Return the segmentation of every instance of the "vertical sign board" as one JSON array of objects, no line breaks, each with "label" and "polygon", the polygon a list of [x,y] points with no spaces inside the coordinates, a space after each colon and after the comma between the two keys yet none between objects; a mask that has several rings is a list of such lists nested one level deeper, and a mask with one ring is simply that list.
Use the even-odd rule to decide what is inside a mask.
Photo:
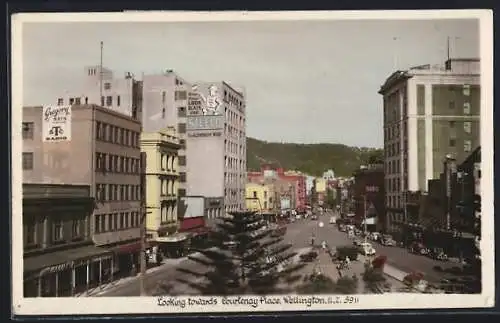
[{"label": "vertical sign board", "polygon": [[44,106],[42,114],[42,138],[44,142],[52,142],[71,141],[71,125],[72,113],[71,106]]}]

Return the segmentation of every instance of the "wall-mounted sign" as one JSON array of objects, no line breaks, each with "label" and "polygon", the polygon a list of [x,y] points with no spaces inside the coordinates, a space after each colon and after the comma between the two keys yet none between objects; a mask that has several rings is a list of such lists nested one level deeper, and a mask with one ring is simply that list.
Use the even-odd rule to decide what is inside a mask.
[{"label": "wall-mounted sign", "polygon": [[188,97],[188,115],[222,115],[223,110],[223,106],[218,87],[214,83],[207,86],[194,84]]},{"label": "wall-mounted sign", "polygon": [[42,125],[42,140],[46,142],[71,141],[71,117],[72,115],[71,106],[43,106]]},{"label": "wall-mounted sign", "polygon": [[190,116],[192,117],[187,117],[186,126],[187,131],[196,130],[216,130],[223,129],[224,125],[224,116]]},{"label": "wall-mounted sign", "polygon": [[190,132],[188,133],[188,137],[217,137],[222,136],[222,132],[218,131],[213,131],[205,132],[207,131],[203,131],[201,132]]},{"label": "wall-mounted sign", "polygon": [[366,192],[379,192],[379,187],[377,186],[366,186]]}]

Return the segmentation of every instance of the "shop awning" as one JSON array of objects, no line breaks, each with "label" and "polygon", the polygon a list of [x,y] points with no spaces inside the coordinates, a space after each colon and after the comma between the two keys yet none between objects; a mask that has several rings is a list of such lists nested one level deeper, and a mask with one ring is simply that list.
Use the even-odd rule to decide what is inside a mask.
[{"label": "shop awning", "polygon": [[182,219],[180,225],[179,230],[180,232],[184,232],[191,231],[198,228],[205,227],[205,221],[204,217],[193,217],[189,218],[186,218]]},{"label": "shop awning", "polygon": [[[141,242],[142,241],[139,241],[131,243],[120,245],[119,245],[113,248],[113,251],[116,253],[133,253],[140,252],[142,247]],[[145,247],[148,248],[149,246],[147,242]]]},{"label": "shop awning", "polygon": [[180,242],[185,240],[189,237],[189,233],[184,232],[182,233],[179,232],[168,236],[163,237],[159,237],[155,239],[156,242],[161,243],[171,243]]},{"label": "shop awning", "polygon": [[59,251],[24,258],[23,265],[24,272],[32,272],[40,270],[51,272],[61,271],[72,266],[73,262],[86,259],[95,258],[108,255],[111,256],[111,250],[91,245],[89,246],[81,247]]}]

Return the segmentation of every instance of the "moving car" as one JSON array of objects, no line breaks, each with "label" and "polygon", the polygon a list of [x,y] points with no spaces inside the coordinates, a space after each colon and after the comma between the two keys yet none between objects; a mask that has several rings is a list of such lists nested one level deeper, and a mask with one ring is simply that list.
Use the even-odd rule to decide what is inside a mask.
[{"label": "moving car", "polygon": [[315,214],[314,213],[311,217],[311,220],[318,220],[318,216]]},{"label": "moving car", "polygon": [[381,235],[380,234],[379,232],[372,232],[368,235],[368,239],[372,240],[373,241],[377,241],[379,240]]},{"label": "moving car", "polygon": [[363,255],[367,256],[371,256],[376,254],[376,251],[370,243],[366,243],[364,242],[359,245],[359,252]]},{"label": "moving car", "polygon": [[333,216],[331,218],[330,216],[329,224],[335,224],[336,222],[336,218],[337,217]]}]

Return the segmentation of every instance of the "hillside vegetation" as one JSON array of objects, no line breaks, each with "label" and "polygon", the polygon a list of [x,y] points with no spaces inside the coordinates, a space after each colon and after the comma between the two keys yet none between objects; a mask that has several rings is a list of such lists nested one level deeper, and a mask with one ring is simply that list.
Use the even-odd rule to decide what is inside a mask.
[{"label": "hillside vegetation", "polygon": [[360,165],[366,164],[371,159],[380,159],[383,155],[383,149],[350,147],[342,144],[305,144],[285,143],[267,142],[247,137],[247,171],[254,171],[259,170],[262,163],[272,163],[279,167],[289,170],[297,170],[315,176],[321,176],[325,170],[333,169],[337,176],[351,176],[354,170],[358,169]]}]

